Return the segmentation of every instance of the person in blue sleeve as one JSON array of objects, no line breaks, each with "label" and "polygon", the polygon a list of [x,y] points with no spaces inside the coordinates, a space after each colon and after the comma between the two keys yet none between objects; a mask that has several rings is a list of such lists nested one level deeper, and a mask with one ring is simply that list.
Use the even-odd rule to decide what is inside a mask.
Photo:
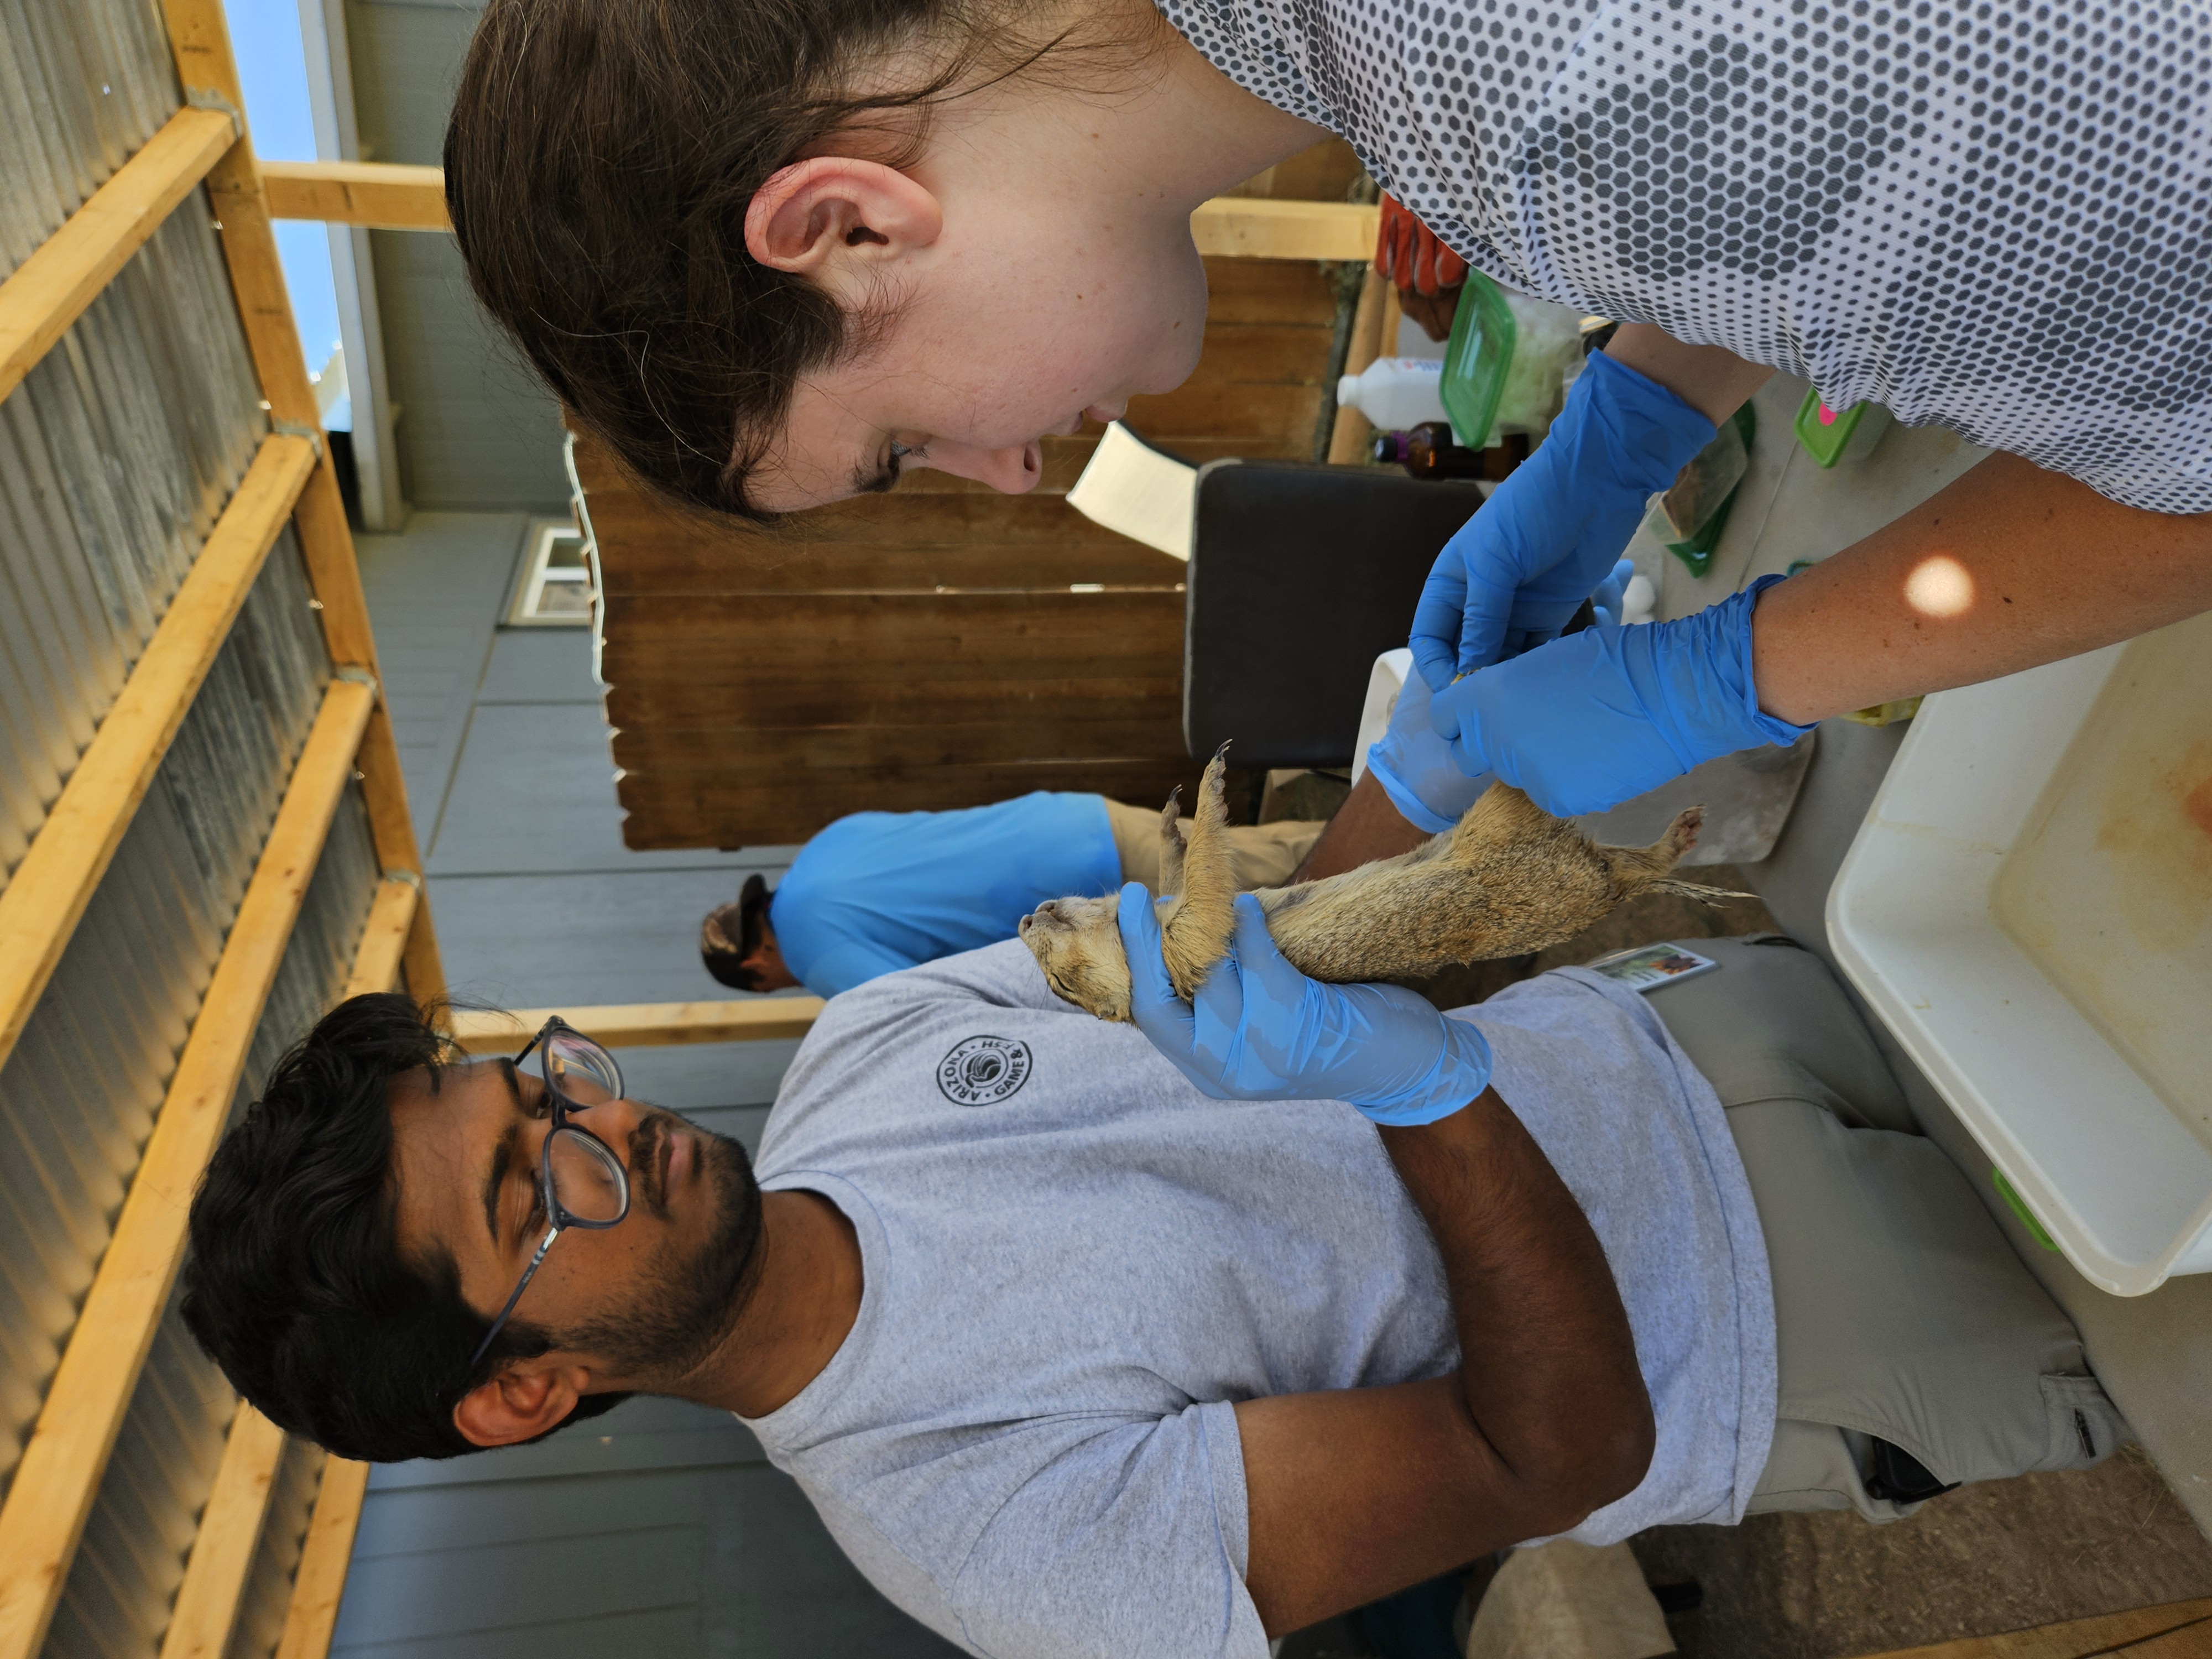
[{"label": "person in blue sleeve", "polygon": [[[956,811],[857,813],[841,818],[809,841],[772,894],[761,875],[749,878],[738,901],[719,907],[702,923],[701,955],[709,974],[732,988],[762,993],[802,985],[819,996],[833,996],[887,973],[1013,938],[1018,920],[1049,897],[1103,894],[1132,880],[1158,886],[1159,813],[1092,794],[1039,791],[994,805]],[[1287,882],[1324,828],[1320,823],[1283,821],[1231,829],[1237,884],[1245,890]]]}]

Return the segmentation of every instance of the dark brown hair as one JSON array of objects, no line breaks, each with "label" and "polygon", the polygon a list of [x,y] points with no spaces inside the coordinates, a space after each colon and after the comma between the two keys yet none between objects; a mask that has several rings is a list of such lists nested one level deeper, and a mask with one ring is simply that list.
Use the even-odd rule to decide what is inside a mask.
[{"label": "dark brown hair", "polygon": [[[918,153],[933,105],[1031,69],[1048,53],[1128,58],[1128,36],[1078,40],[1069,28],[1041,39],[1023,23],[1057,9],[1014,0],[489,0],[464,65],[445,148],[447,202],[474,291],[568,408],[641,482],[684,504],[766,521],[745,500],[744,483],[781,428],[798,377],[866,347],[871,329],[805,279],[754,262],[744,249],[744,222],[751,198],[773,173],[830,134],[878,128],[892,166]],[[932,66],[919,86],[860,94],[850,90],[861,70],[916,45]]]},{"label": "dark brown hair", "polygon": [[770,894],[763,876],[755,872],[743,884],[738,900],[716,908],[702,923],[701,954],[703,964],[712,976],[725,986],[750,992],[763,990],[743,961],[760,947],[763,936]]}]

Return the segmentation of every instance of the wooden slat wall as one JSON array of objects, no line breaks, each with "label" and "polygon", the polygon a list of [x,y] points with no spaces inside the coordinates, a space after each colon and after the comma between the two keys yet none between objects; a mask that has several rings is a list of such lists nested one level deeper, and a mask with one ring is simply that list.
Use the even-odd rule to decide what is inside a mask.
[{"label": "wooden slat wall", "polygon": [[[1150,805],[1198,775],[1182,744],[1182,565],[1086,521],[1063,500],[1097,439],[1049,440],[1045,482],[1032,495],[1009,498],[932,471],[915,474],[892,495],[837,503],[766,534],[681,519],[631,486],[587,437],[575,449],[606,592],[602,670],[628,844],[634,848],[724,848],[801,841],[848,811],[973,806],[1036,789],[1092,791]],[[1200,367],[1176,392],[1134,401],[1127,419],[1140,433],[1197,462],[1228,455],[1300,459],[1310,454],[1334,328],[1335,296],[1316,264],[1242,257],[1206,261],[1213,296]]]},{"label": "wooden slat wall", "polygon": [[[269,440],[7,892],[0,937],[28,967],[0,988],[0,1058],[70,937],[282,524],[292,521],[336,671],[213,974],[110,1241],[0,1509],[0,1659],[32,1659],[44,1641],[183,1255],[185,1206],[225,1118],[342,793],[358,777],[385,878],[355,968],[388,985],[401,966],[418,995],[443,991],[434,933],[420,895],[420,860],[377,680],[375,653],[350,538],[318,422],[254,155],[229,113],[181,110],[0,288],[0,398],[6,396],[203,178],[217,215],[245,337],[277,434]],[[176,1602],[165,1653],[217,1655],[225,1648],[256,1553],[283,1437],[242,1407]],[[220,0],[161,0],[180,81],[194,98],[237,109],[242,101]],[[325,1647],[344,1565],[342,1547],[335,1561],[321,1558],[286,1646],[291,1659],[309,1659]],[[325,1533],[349,1532],[361,1500],[350,1466],[338,1466],[317,1522]]]},{"label": "wooden slat wall", "polygon": [[317,460],[313,447],[303,438],[276,434],[267,439],[173,599],[149,643],[0,898],[0,937],[11,946],[0,958],[0,1063],[12,1050],[118,845]]}]

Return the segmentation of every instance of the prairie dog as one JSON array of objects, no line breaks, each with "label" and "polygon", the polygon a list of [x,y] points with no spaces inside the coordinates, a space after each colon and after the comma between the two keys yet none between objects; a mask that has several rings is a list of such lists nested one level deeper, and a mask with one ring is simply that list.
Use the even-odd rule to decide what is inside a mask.
[{"label": "prairie dog", "polygon": [[[1313,883],[1256,891],[1277,946],[1300,971],[1325,982],[1356,982],[1419,977],[1455,964],[1533,951],[1574,935],[1637,893],[1659,889],[1707,899],[1723,895],[1669,876],[1696,839],[1703,808],[1686,809],[1650,848],[1601,847],[1509,786],[1495,784],[1470,808],[1455,827],[1411,852]],[[1225,839],[1224,756],[1218,752],[1206,771],[1187,839],[1173,797],[1163,811],[1164,957],[1177,992],[1188,999],[1230,948],[1235,890]],[[1018,930],[1057,995],[1101,1018],[1127,1022],[1132,986],[1118,926],[1118,895],[1049,900],[1020,921]]]}]

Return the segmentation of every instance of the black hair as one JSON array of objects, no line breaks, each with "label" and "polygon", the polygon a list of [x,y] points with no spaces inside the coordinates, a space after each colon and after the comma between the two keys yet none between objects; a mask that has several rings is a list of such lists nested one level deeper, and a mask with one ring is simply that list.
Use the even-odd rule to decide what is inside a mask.
[{"label": "black hair", "polygon": [[707,970],[719,982],[732,988],[757,993],[763,988],[743,962],[759,948],[764,933],[770,892],[763,876],[757,872],[748,877],[736,902],[719,907],[702,922],[701,955]]},{"label": "black hair", "polygon": [[[240,1394],[280,1427],[344,1456],[378,1462],[455,1456],[479,1449],[453,1423],[453,1406],[507,1361],[549,1351],[548,1334],[513,1319],[473,1370],[463,1370],[490,1323],[464,1301],[451,1255],[415,1264],[403,1258],[397,1238],[390,1089],[397,1079],[423,1070],[434,1088],[455,1056],[430,1011],[397,993],[359,995],[339,1005],[277,1061],[258,1097],[221,1141],[191,1205],[181,1313],[189,1328]],[[600,1414],[627,1395],[586,1395],[560,1426]]]}]

